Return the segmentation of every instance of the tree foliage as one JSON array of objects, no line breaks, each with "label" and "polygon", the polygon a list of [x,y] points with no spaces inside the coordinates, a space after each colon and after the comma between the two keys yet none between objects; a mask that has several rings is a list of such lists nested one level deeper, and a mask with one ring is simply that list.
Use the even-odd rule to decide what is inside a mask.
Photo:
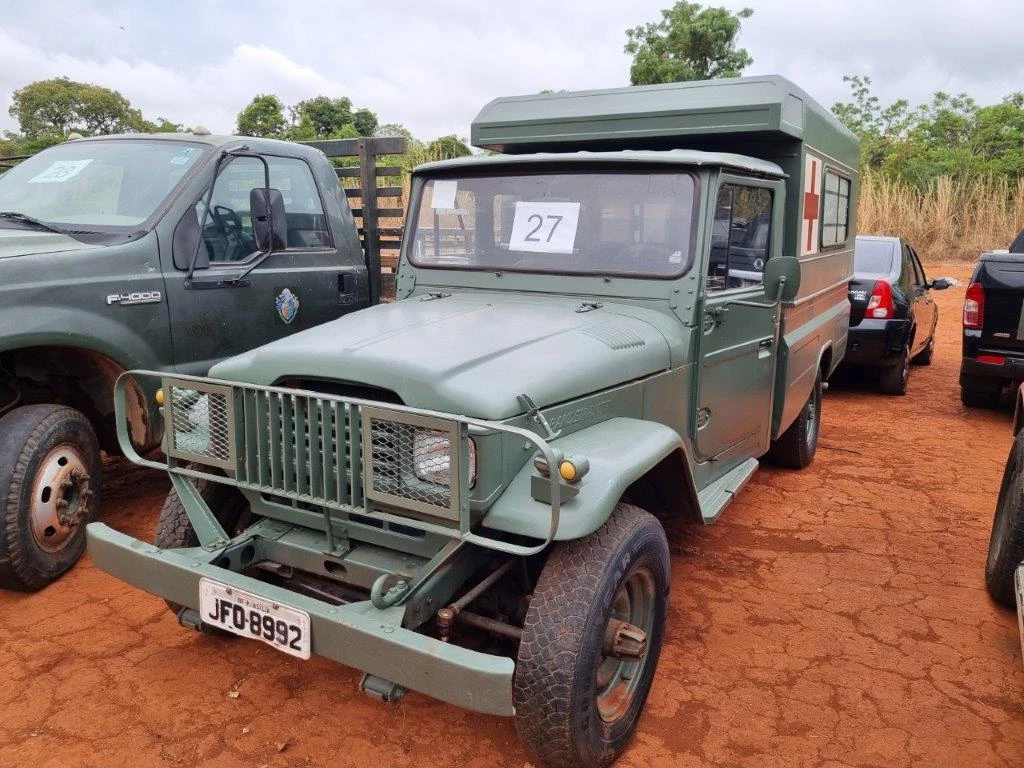
[{"label": "tree foliage", "polygon": [[913,107],[904,98],[885,105],[871,90],[872,82],[870,77],[856,75],[843,77],[851,89],[851,101],[833,105],[833,113],[861,139],[862,166],[919,186],[942,176],[965,178],[978,175],[1019,177],[1024,175],[1024,94],[1018,92],[1010,95],[997,105],[981,106],[967,94],[952,95],[937,91],[929,102]]},{"label": "tree foliage", "polygon": [[268,138],[281,138],[288,124],[284,114],[284,106],[277,96],[270,94],[262,94],[255,97],[239,114],[237,118],[237,132],[241,135]]},{"label": "tree foliage", "polygon": [[93,84],[76,82],[66,77],[32,82],[13,93],[9,114],[18,120],[21,139],[33,145],[48,145],[63,140],[72,132],[91,135],[150,130],[152,126],[130,102],[119,92]]},{"label": "tree foliage", "polygon": [[722,7],[704,7],[699,4],[680,0],[672,8],[660,11],[663,19],[626,30],[627,42],[624,51],[634,57],[630,75],[632,85],[641,85],[739,76],[753,61],[745,49],[736,47],[736,39],[741,29],[741,21],[752,16],[753,12],[749,7],[734,12]]}]

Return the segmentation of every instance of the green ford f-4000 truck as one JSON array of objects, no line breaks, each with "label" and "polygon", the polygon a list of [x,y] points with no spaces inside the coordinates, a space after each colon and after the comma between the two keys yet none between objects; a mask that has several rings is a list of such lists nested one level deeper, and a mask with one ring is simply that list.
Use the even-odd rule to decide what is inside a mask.
[{"label": "green ford f-4000 truck", "polygon": [[[671,563],[661,517],[713,522],[767,455],[789,467],[810,463],[818,440],[822,383],[843,356],[847,334],[858,171],[858,141],[807,95],[781,77],[765,77],[499,99],[485,107],[471,128],[474,144],[503,152],[425,165],[414,170],[395,303],[372,308],[219,363],[206,378],[162,376],[167,464],[174,487],[160,516],[155,547],[96,523],[88,526],[89,553],[99,568],[170,601],[183,625],[255,638],[302,659],[318,653],[364,670],[363,690],[390,701],[410,688],[480,712],[512,716],[529,751],[551,766],[593,766],[609,764],[627,744],[647,698],[666,628]],[[123,413],[131,387],[149,376],[137,371],[117,387]]]},{"label": "green ford f-4000 truck", "polygon": [[[76,139],[49,149],[0,174],[0,587],[38,589],[73,565],[85,546],[85,522],[99,509],[101,450],[118,451],[112,395],[119,374],[140,367],[187,374],[205,374],[213,362],[369,305],[374,299],[353,215],[333,166],[322,152],[308,146],[270,140],[185,134],[156,134]],[[164,425],[153,402],[153,390],[143,381],[126,392],[127,433],[135,451],[159,446]],[[267,236],[273,218],[276,236]]]}]

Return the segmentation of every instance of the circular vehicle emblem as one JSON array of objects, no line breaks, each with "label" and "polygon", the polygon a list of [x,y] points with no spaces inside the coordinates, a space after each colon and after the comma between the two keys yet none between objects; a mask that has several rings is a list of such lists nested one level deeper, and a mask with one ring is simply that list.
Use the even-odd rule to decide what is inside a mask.
[{"label": "circular vehicle emblem", "polygon": [[756,258],[753,263],[754,270],[762,271],[764,267],[764,259]]}]

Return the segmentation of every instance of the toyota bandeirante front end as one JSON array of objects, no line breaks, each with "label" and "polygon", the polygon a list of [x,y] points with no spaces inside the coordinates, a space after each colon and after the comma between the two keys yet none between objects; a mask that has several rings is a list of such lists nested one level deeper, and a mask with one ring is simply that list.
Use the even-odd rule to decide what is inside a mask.
[{"label": "toyota bandeirante front end", "polygon": [[624,749],[639,720],[657,665],[668,613],[669,551],[662,518],[714,522],[768,453],[784,466],[801,467],[811,462],[818,439],[822,384],[843,356],[848,323],[858,157],[857,140],[789,81],[774,77],[499,99],[486,107],[473,126],[474,143],[505,153],[429,164],[415,169],[397,284],[398,299],[221,362],[206,378],[162,376],[166,462],[174,487],[161,514],[155,547],[98,524],[89,526],[89,552],[99,568],[166,599],[186,626],[253,637],[295,656],[323,655],[364,670],[363,690],[390,701],[410,688],[475,711],[515,717],[525,745],[541,762],[561,766],[606,766]]}]

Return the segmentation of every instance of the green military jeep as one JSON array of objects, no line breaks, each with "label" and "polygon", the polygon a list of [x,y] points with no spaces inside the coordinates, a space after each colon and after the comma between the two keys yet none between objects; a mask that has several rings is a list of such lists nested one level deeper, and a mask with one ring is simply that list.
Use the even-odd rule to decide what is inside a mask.
[{"label": "green military jeep", "polygon": [[[88,527],[89,550],[97,567],[166,599],[186,627],[254,638],[303,659],[315,652],[366,671],[361,688],[391,702],[409,688],[476,711],[515,717],[519,734],[538,761],[557,766],[606,766],[624,749],[638,722],[655,673],[666,625],[670,574],[669,549],[660,518],[714,522],[767,455],[786,467],[808,465],[817,445],[823,383],[845,353],[859,156],[856,140],[807,95],[782,78],[769,77],[500,99],[486,106],[471,129],[475,144],[505,153],[430,164],[416,168],[397,283],[398,299],[222,362],[205,378],[162,376],[167,462],[174,488],[161,513],[154,547],[97,523]],[[122,413],[127,390],[150,374],[136,371],[118,384]]]}]

